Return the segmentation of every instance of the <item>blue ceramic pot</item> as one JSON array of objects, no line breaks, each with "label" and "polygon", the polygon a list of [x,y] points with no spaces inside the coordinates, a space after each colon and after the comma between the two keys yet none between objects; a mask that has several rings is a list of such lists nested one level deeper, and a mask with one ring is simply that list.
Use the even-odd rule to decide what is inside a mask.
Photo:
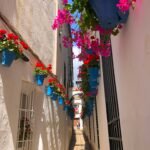
[{"label": "blue ceramic pot", "polygon": [[91,67],[89,68],[88,69],[88,73],[89,75],[94,77],[94,78],[99,76],[99,68],[95,67]]},{"label": "blue ceramic pot", "polygon": [[37,85],[42,86],[44,81],[45,75],[36,75],[35,78]]},{"label": "blue ceramic pot", "polygon": [[64,110],[67,111],[69,110],[69,106],[68,105],[64,105]]},{"label": "blue ceramic pot", "polygon": [[45,92],[47,96],[51,96],[54,90],[54,87],[50,86],[46,86],[45,88]]},{"label": "blue ceramic pot", "polygon": [[111,29],[115,27],[119,24],[122,23],[126,23],[127,19],[128,19],[129,11],[125,13],[121,13],[119,9],[116,6],[116,4],[120,1],[118,0],[89,0],[89,2],[91,5],[91,6],[95,12],[97,17],[98,17],[101,27],[105,29]]},{"label": "blue ceramic pot", "polygon": [[56,100],[58,99],[58,94],[56,93],[52,93],[51,98],[51,99],[55,101]]},{"label": "blue ceramic pot", "polygon": [[61,106],[62,104],[63,106],[64,100],[60,95],[58,98],[58,102]]},{"label": "blue ceramic pot", "polygon": [[91,87],[95,87],[96,88],[97,87],[99,83],[96,81],[89,81],[90,88]]},{"label": "blue ceramic pot", "polygon": [[10,66],[15,59],[16,57],[16,53],[14,51],[10,51],[6,49],[1,52],[1,56],[0,60],[2,65],[8,67]]},{"label": "blue ceramic pot", "polygon": [[86,53],[91,54],[95,54],[95,53],[92,49],[88,49],[87,48]]}]

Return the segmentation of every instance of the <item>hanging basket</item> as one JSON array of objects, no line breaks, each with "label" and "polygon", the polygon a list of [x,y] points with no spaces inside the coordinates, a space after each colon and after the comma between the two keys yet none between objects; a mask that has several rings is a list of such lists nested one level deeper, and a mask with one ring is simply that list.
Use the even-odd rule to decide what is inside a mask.
[{"label": "hanging basket", "polygon": [[64,100],[60,95],[58,98],[58,102],[61,106],[62,104],[63,106]]},{"label": "hanging basket", "polygon": [[37,85],[42,86],[44,81],[45,75],[35,75],[35,80],[37,84]]},{"label": "hanging basket", "polygon": [[6,49],[4,51],[3,49],[1,53],[0,54],[0,61],[2,65],[6,67],[10,67],[12,63],[15,59],[16,57],[16,53],[14,51],[10,51]]},{"label": "hanging basket", "polygon": [[101,27],[103,27],[105,29],[112,29],[118,25],[118,24],[122,23],[126,23],[127,19],[128,19],[129,11],[128,11],[125,13],[120,12],[120,11],[116,6],[119,1],[120,0],[89,0],[89,2],[91,6],[95,12],[97,17],[98,17]]},{"label": "hanging basket", "polygon": [[45,92],[47,96],[51,96],[54,90],[54,87],[50,86],[46,86],[45,88]]},{"label": "hanging basket", "polygon": [[51,96],[51,99],[55,101],[58,99],[58,94],[53,92]]}]

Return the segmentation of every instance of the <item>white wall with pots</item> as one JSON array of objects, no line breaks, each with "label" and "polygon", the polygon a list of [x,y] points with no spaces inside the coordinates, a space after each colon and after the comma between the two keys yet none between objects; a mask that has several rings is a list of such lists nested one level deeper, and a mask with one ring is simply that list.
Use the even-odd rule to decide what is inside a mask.
[{"label": "white wall with pots", "polygon": [[[20,96],[23,84],[27,82],[29,86],[34,86],[36,97],[34,101],[34,112],[33,133],[32,150],[67,150],[70,142],[72,130],[72,122],[63,109],[63,106],[60,106],[57,102],[53,101],[49,98],[44,95],[44,86],[39,87],[34,83],[33,74],[34,67],[36,60],[29,56],[30,62],[25,62],[21,60],[14,61],[11,67],[7,68],[0,65],[0,130],[0,149],[5,150],[16,150],[18,124],[19,112]],[[23,38],[26,42],[31,48],[39,57],[46,65],[51,63],[53,68],[53,72],[57,75],[62,84],[64,80],[64,62],[66,65],[66,70],[70,70],[66,74],[66,84],[68,91],[70,87],[70,74],[72,65],[70,59],[71,51],[67,50],[62,47],[59,50],[59,43],[61,39],[57,42],[58,34],[57,36],[57,31],[52,31],[51,27],[53,19],[56,14],[56,11],[58,6],[57,1],[43,0],[45,1],[37,0],[36,2],[33,0],[7,0],[3,1],[0,1],[0,12],[5,18],[12,26]],[[3,29],[11,30],[1,19],[0,22],[0,28]],[[64,34],[69,34],[68,27],[64,27],[65,29]],[[63,51],[61,55],[59,55],[59,51]],[[44,84],[46,84],[46,79]]]}]

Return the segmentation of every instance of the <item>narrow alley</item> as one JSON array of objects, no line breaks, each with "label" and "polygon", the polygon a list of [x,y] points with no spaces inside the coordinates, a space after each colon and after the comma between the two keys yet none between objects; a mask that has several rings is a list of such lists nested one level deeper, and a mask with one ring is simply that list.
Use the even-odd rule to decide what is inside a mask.
[{"label": "narrow alley", "polygon": [[0,150],[150,150],[149,130],[150,122],[150,37],[150,0],[0,0]]},{"label": "narrow alley", "polygon": [[69,150],[92,150],[92,149],[91,145],[90,145],[88,140],[83,133],[83,131],[79,129],[75,129],[72,134],[72,137]]}]

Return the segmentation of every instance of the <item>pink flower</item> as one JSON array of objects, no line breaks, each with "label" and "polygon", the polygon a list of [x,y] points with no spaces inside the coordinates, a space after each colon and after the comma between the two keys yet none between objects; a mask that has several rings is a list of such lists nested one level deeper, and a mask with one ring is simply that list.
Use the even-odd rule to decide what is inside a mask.
[{"label": "pink flower", "polygon": [[62,2],[64,5],[68,3],[68,0],[62,0]]},{"label": "pink flower", "polygon": [[119,9],[121,11],[124,13],[129,10],[130,4],[128,0],[119,0],[119,3],[116,5]]},{"label": "pink flower", "polygon": [[73,18],[68,10],[64,9],[60,10],[59,8],[58,13],[58,14],[54,20],[52,27],[53,31],[54,30],[58,28],[64,24],[66,23],[67,24],[72,24],[74,22],[74,18]]}]

